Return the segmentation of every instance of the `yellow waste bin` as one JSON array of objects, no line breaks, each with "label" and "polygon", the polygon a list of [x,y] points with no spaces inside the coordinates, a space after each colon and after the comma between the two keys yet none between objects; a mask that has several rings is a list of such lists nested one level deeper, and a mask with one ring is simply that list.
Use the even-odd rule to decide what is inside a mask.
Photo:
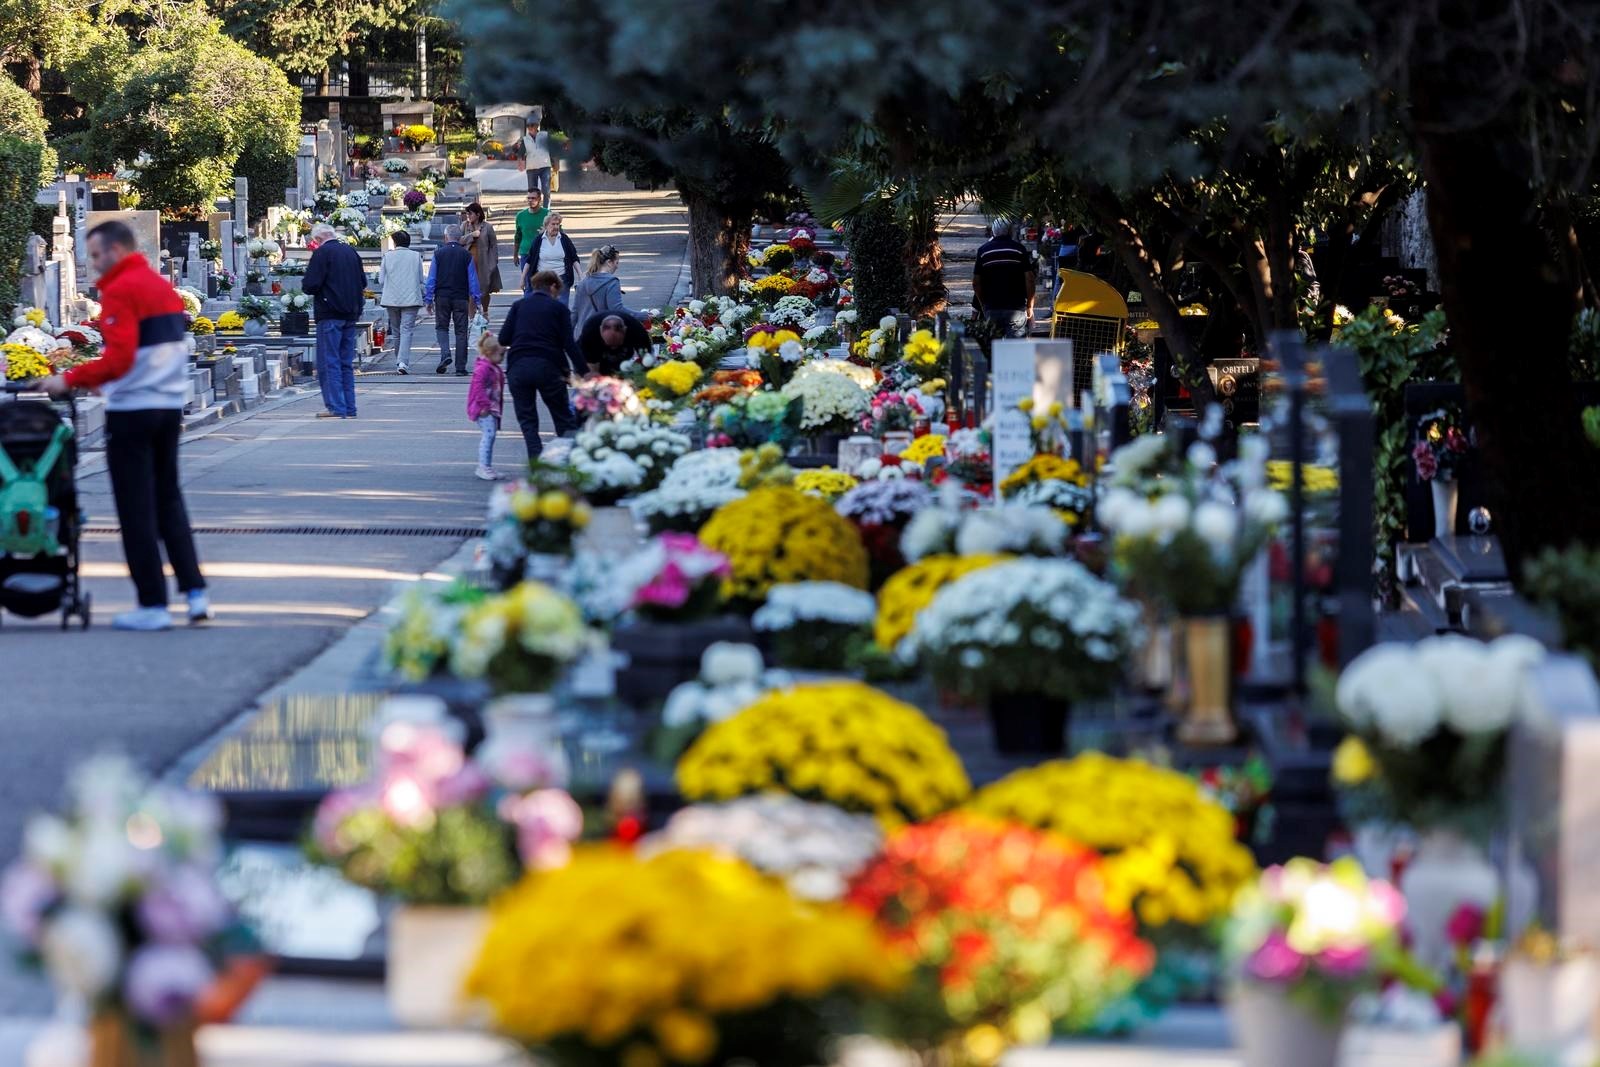
[{"label": "yellow waste bin", "polygon": [[1059,272],[1060,284],[1053,306],[1051,333],[1052,339],[1070,339],[1073,343],[1073,396],[1075,400],[1091,389],[1094,359],[1100,354],[1111,352],[1121,355],[1125,349],[1128,312],[1126,301],[1113,287],[1093,275],[1062,268]]}]

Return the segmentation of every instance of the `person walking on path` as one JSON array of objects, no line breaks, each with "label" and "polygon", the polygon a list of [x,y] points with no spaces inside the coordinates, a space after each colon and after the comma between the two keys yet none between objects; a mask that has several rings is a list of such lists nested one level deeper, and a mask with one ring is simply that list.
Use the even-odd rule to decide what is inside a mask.
[{"label": "person walking on path", "polygon": [[[515,220],[516,261],[519,268],[526,266],[533,243],[543,230],[545,220],[549,213],[541,191],[535,189],[529,191],[527,198],[527,206],[518,213]],[[523,272],[523,295],[528,295],[527,278],[529,273]]]},{"label": "person walking on path", "polygon": [[562,229],[563,217],[559,212],[552,211],[547,214],[543,228],[533,241],[523,269],[523,289],[526,294],[536,287],[531,285],[531,278],[542,271],[555,274],[561,283],[560,299],[570,307],[570,292],[576,282],[579,254],[575,245]]},{"label": "person walking on path", "polygon": [[627,312],[609,312],[590,316],[579,335],[578,342],[580,350],[591,368],[601,374],[614,376],[620,373],[621,365],[629,358],[649,351],[652,343],[648,332],[641,322]]},{"label": "person walking on path", "polygon": [[318,417],[356,418],[357,413],[354,376],[356,329],[365,305],[366,273],[360,256],[354,247],[339,239],[331,225],[319,224],[311,229],[310,242],[314,250],[308,263],[302,288],[314,297],[313,307],[316,320],[317,373],[325,409]]},{"label": "person walking on path", "polygon": [[467,376],[468,324],[470,315],[475,313],[480,294],[480,284],[472,256],[460,242],[462,231],[458,224],[446,226],[444,242],[435,252],[425,286],[424,299],[427,310],[436,314],[436,331],[441,356],[435,374],[444,374],[451,363],[450,332],[453,323],[455,334],[455,373],[459,376]]},{"label": "person walking on path", "polygon": [[480,358],[475,363],[467,400],[467,415],[481,430],[476,478],[492,481],[500,478],[492,465],[494,445],[502,419],[506,376],[501,366],[506,351],[492,334],[484,333],[479,339],[477,347]]},{"label": "person walking on path", "polygon": [[527,173],[527,189],[531,192],[537,189],[542,195],[545,206],[549,207],[551,196],[553,159],[550,150],[549,135],[541,129],[542,115],[531,115],[521,144],[520,168]]},{"label": "person walking on path", "polygon": [[388,310],[389,333],[394,337],[398,374],[408,374],[412,339],[418,314],[424,302],[424,266],[420,253],[410,248],[410,235],[403,229],[393,234],[394,249],[384,254],[380,268],[380,304]]},{"label": "person walking on path", "polygon": [[615,245],[608,244],[594,250],[583,278],[574,288],[570,304],[573,316],[575,334],[581,336],[584,327],[591,317],[608,313],[620,313],[633,314],[624,305],[620,280],[617,276],[621,253]]},{"label": "person walking on path", "polygon": [[500,255],[497,236],[493,227],[487,220],[487,211],[481,203],[475,202],[464,207],[463,216],[465,221],[462,242],[472,256],[480,290],[479,308],[485,317],[489,315],[491,296],[502,289],[502,281],[499,266]]},{"label": "person walking on path", "polygon": [[570,405],[567,387],[569,371],[586,376],[590,370],[573,336],[570,313],[558,298],[562,285],[554,273],[542,270],[531,277],[532,292],[512,306],[498,334],[499,343],[506,348],[506,375],[514,410],[531,461],[542,453],[537,402],[540,397],[550,411],[557,436],[575,435],[579,425]]},{"label": "person walking on path", "polygon": [[1037,269],[1032,254],[1012,237],[1012,225],[1007,219],[996,219],[991,226],[992,238],[980,247],[976,256],[973,281],[974,301],[988,320],[1001,330],[1000,336],[1006,338],[1026,338],[1031,331],[1037,291]]},{"label": "person walking on path", "polygon": [[114,617],[113,628],[140,631],[168,630],[172,625],[161,553],[163,544],[180,590],[187,598],[190,624],[210,619],[212,614],[179,481],[178,452],[192,341],[188,336],[183,303],[173,287],[150,267],[128,225],[113,220],[92,228],[86,238],[92,265],[99,277],[103,350],[99,357],[46,380],[44,387],[52,396],[64,396],[72,389],[99,389],[106,400],[107,463],[126,561],[137,592],[138,608]]}]

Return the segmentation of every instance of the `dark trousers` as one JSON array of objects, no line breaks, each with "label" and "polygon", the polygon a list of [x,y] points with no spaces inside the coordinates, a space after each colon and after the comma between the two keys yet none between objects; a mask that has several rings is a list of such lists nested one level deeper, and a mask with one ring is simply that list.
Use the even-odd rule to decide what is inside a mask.
[{"label": "dark trousers", "polygon": [[564,361],[560,366],[552,360],[528,354],[512,362],[507,372],[507,385],[512,398],[514,411],[526,444],[529,459],[537,458],[542,450],[537,402],[537,398],[542,398],[552,417],[556,434],[561,437],[576,434],[578,422],[570,406]]},{"label": "dark trousers", "polygon": [[469,299],[440,296],[435,300],[436,329],[441,365],[450,360],[450,329],[453,322],[455,334],[455,371],[465,372],[467,367]]},{"label": "dark trousers", "polygon": [[205,588],[179,483],[178,452],[183,413],[175,408],[108,412],[106,418],[108,469],[119,520],[125,557],[141,607],[164,607],[168,601],[160,551],[163,544],[182,593]]}]

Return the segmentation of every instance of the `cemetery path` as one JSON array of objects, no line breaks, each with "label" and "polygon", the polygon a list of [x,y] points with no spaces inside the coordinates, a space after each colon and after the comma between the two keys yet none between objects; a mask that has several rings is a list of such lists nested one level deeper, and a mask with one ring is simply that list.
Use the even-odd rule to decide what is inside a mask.
[{"label": "cemetery path", "polygon": [[[462,547],[465,529],[481,527],[490,485],[473,478],[478,431],[464,416],[467,379],[431,374],[437,356],[430,322],[417,332],[419,374],[366,373],[358,380],[359,419],[350,421],[316,419],[321,403],[314,387],[186,438],[182,480],[218,619],[206,626],[185,629],[177,600],[177,629],[153,635],[111,631],[110,616],[133,605],[103,461],[87,460],[80,487],[92,532],[83,543],[85,585],[94,598],[94,629],[62,633],[57,617],[0,620],[0,661],[6,668],[0,703],[8,738],[0,748],[0,862],[14,856],[27,813],[57,803],[66,768],[97,749],[119,748],[158,772],[253,704],[258,695],[300,668],[406,585],[429,573]],[[678,281],[687,231],[677,199],[671,193],[593,193],[556,196],[580,249],[611,239],[625,251],[623,272],[630,307],[667,304]],[[38,1007],[37,988],[0,964],[0,1016]],[[495,449],[498,467],[515,472],[526,456],[507,402],[507,421]],[[501,273],[514,280],[509,234],[517,197],[487,197],[507,255]],[[491,317],[497,326],[511,302],[502,298]]]}]

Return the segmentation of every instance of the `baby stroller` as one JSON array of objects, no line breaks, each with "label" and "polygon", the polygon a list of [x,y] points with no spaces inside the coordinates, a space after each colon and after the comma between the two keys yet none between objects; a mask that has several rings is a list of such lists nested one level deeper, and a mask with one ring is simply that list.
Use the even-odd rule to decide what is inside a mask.
[{"label": "baby stroller", "polygon": [[34,388],[20,383],[5,383],[10,402],[0,402],[0,617],[7,611],[23,617],[39,617],[59,609],[62,613],[61,628],[65,631],[75,617],[86,630],[91,622],[91,597],[82,591],[79,572],[79,547],[83,518],[79,509],[75,481],[76,449],[73,426],[75,408],[69,399],[65,416],[48,401],[19,399],[16,395]]}]

